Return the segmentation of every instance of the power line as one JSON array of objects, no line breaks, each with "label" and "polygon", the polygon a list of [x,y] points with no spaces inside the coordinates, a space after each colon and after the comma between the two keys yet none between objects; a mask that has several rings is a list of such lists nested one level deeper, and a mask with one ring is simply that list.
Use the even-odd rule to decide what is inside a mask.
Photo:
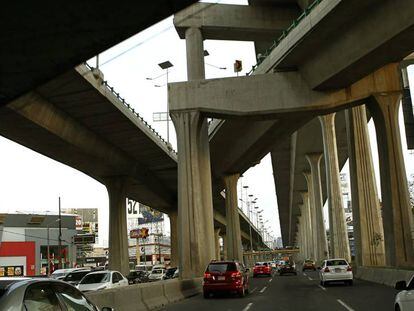
[{"label": "power line", "polygon": [[[104,62],[100,64],[100,67],[111,62],[121,56],[140,46],[153,39],[166,32],[174,27],[174,25],[172,25],[165,28],[146,39],[137,43],[129,48],[110,58]],[[211,3],[207,5],[207,6],[196,11],[194,13],[187,16],[178,22],[179,23],[180,23],[204,11],[217,4],[221,2],[223,0],[218,0],[217,2]]]}]

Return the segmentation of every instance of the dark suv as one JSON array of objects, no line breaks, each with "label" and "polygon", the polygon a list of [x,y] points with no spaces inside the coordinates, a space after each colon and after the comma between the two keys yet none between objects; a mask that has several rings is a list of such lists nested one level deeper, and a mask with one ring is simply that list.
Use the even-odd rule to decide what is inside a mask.
[{"label": "dark suv", "polygon": [[296,275],[297,275],[296,267],[295,263],[291,260],[290,261],[286,261],[279,269],[279,275],[287,274],[290,273]]},{"label": "dark suv", "polygon": [[248,293],[249,287],[248,269],[245,268],[244,265],[236,261],[212,261],[208,266],[204,274],[203,289],[204,297],[209,298],[212,293],[222,292],[237,293],[240,297],[244,297]]}]

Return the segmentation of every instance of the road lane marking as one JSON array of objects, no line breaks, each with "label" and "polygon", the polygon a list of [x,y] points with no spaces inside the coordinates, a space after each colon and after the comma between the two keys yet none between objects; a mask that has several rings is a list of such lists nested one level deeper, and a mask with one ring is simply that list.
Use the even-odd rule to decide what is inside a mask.
[{"label": "road lane marking", "polygon": [[318,285],[322,290],[326,291],[326,288],[320,285]]},{"label": "road lane marking", "polygon": [[272,282],[272,279],[269,279],[268,283],[269,281],[269,283]]},{"label": "road lane marking", "polygon": [[268,288],[266,286],[264,287],[260,290],[260,293],[262,293]]},{"label": "road lane marking", "polygon": [[251,289],[251,293],[254,293],[257,289],[257,287],[255,287],[252,291]]},{"label": "road lane marking", "polygon": [[343,306],[343,307],[349,311],[356,311],[350,307],[341,300],[339,299],[337,299],[337,302]]},{"label": "road lane marking", "polygon": [[306,276],[307,276],[307,274],[303,272],[303,275]]},{"label": "road lane marking", "polygon": [[311,282],[312,281],[314,280],[312,278],[308,276],[308,278]]},{"label": "road lane marking", "polygon": [[254,303],[251,303],[247,304],[247,306],[241,311],[246,311],[250,309],[250,308],[253,304]]}]

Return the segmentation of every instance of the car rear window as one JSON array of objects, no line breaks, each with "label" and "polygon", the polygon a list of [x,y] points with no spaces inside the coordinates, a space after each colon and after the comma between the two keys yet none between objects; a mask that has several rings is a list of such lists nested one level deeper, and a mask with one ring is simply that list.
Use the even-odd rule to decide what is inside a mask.
[{"label": "car rear window", "polygon": [[257,262],[256,261],[255,266],[268,266],[268,263],[264,262]]},{"label": "car rear window", "polygon": [[348,263],[344,260],[330,260],[328,261],[327,262],[327,266],[335,266],[348,265]]},{"label": "car rear window", "polygon": [[311,260],[306,260],[305,263],[309,263],[313,264],[313,261]]},{"label": "car rear window", "polygon": [[222,273],[228,271],[236,271],[237,269],[236,264],[234,263],[211,263],[207,268],[206,272],[218,272]]},{"label": "car rear window", "polygon": [[68,274],[64,279],[64,281],[80,281],[83,277],[89,273],[91,272],[89,271],[84,271],[80,272],[73,272]]}]

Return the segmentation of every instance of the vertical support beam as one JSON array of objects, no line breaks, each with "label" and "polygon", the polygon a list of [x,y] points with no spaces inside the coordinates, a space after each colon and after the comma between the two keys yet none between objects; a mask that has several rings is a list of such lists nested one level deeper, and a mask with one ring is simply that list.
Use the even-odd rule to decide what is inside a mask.
[{"label": "vertical support beam", "polygon": [[[313,153],[311,154],[307,154],[306,157],[311,169],[310,180],[311,178],[311,191],[309,191],[310,195],[310,204],[314,211],[315,225],[314,231],[316,236],[315,243],[315,260],[319,262],[327,258],[328,258],[328,249],[325,226],[323,216],[323,206],[321,182],[320,173],[320,162],[322,157],[322,153]],[[309,180],[308,182],[308,188],[309,186]]]},{"label": "vertical support beam", "polygon": [[[306,255],[307,255],[305,259],[309,259],[307,258],[314,259],[315,257],[315,245],[314,247],[316,232],[315,233],[313,229],[314,228],[312,223],[311,210],[309,202],[309,193],[305,191],[300,192],[300,193],[302,197],[303,207],[304,224],[305,228],[304,227],[306,246]],[[315,219],[315,225],[316,223],[316,217]]]},{"label": "vertical support beam", "polygon": [[335,124],[335,113],[324,115],[319,117],[321,125],[323,138],[326,175],[327,188],[330,231],[330,236],[331,256],[335,258],[345,258],[348,262],[351,259],[347,229],[346,225],[342,194],[340,182],[338,157]]},{"label": "vertical support beam", "polygon": [[191,27],[186,30],[185,35],[186,43],[187,65],[187,78],[190,82],[191,80],[204,79],[205,77],[204,52],[202,32],[199,28]]},{"label": "vertical support beam", "polygon": [[228,244],[227,239],[227,232],[226,234],[222,234],[223,246],[223,258],[224,260],[228,260],[227,251]]},{"label": "vertical support beam", "polygon": [[242,248],[241,235],[239,215],[238,209],[237,188],[237,182],[240,174],[231,174],[233,175],[224,176],[225,192],[226,220],[227,224],[226,228],[227,240],[227,253],[228,259],[233,260],[237,260],[241,262],[243,259],[243,252]]},{"label": "vertical support beam", "polygon": [[379,156],[382,198],[383,222],[385,243],[386,265],[393,266],[412,266],[414,263],[414,255],[412,234],[413,222],[413,218],[410,205],[405,166],[402,151],[401,141],[398,118],[398,112],[401,98],[401,94],[377,94],[369,104],[369,109],[373,117],[376,129]]},{"label": "vertical support beam", "polygon": [[355,258],[358,266],[385,266],[384,241],[384,235],[380,212],[380,207],[377,189],[368,130],[366,112],[366,107],[364,105],[349,109],[345,112],[346,118],[350,176],[351,182],[351,190],[353,217],[354,237],[356,254]]},{"label": "vertical support beam", "polygon": [[185,112],[172,112],[170,113],[176,129],[178,149],[178,203],[179,263],[180,275],[183,279],[198,277],[203,275],[205,267],[215,256],[213,212],[209,146],[208,137],[208,129],[207,120],[201,116],[199,112],[195,111],[187,111]]},{"label": "vertical support beam", "polygon": [[109,268],[112,270],[116,270],[120,272],[124,275],[128,275],[129,271],[128,235],[127,228],[126,201],[126,179],[123,177],[106,178],[106,187],[108,192],[109,200]]},{"label": "vertical support beam", "polygon": [[299,248],[299,253],[298,260],[301,261],[307,258],[306,249],[306,241],[304,229],[305,229],[304,223],[304,219],[303,214],[299,216],[298,217],[298,223],[297,239],[296,246],[300,247]]},{"label": "vertical support beam", "polygon": [[214,229],[215,237],[215,259],[217,260],[221,260],[220,247],[220,233],[221,229],[220,228],[216,228]]},{"label": "vertical support beam", "polygon": [[178,257],[179,259],[178,252],[178,237],[177,233],[178,229],[178,212],[171,212],[169,215],[170,223],[171,247],[170,266],[173,267],[177,267],[179,262]]}]

